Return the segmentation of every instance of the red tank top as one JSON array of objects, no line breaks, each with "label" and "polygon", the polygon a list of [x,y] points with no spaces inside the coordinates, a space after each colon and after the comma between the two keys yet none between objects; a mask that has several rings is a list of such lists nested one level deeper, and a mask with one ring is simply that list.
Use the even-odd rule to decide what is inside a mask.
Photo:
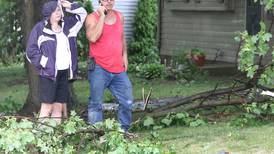
[{"label": "red tank top", "polygon": [[[96,64],[100,65],[103,68],[110,72],[115,73],[119,73],[124,71],[123,60],[122,56],[123,52],[123,41],[122,37],[123,31],[123,25],[119,16],[117,12],[115,11],[114,11],[116,18],[116,19],[115,23],[111,25],[104,23],[103,30],[103,31],[99,39],[94,43],[90,42],[89,49],[90,47],[89,55],[90,57],[94,57]],[[98,21],[99,20],[99,16],[95,11],[93,14],[97,20]]]}]

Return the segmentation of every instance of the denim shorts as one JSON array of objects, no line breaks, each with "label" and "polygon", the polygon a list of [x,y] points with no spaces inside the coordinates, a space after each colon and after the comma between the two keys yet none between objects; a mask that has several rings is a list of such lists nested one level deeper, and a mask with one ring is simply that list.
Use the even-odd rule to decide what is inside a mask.
[{"label": "denim shorts", "polygon": [[47,103],[51,104],[56,102],[61,103],[66,103],[68,100],[69,95],[68,76],[68,70],[59,70],[57,73],[56,81],[50,79],[45,77],[40,76],[40,101],[43,103]]}]

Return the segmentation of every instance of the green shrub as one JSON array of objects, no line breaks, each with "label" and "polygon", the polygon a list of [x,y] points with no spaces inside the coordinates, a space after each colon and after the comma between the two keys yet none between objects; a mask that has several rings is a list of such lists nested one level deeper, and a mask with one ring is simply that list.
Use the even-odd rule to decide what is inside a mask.
[{"label": "green shrub", "polygon": [[13,97],[11,96],[9,96],[5,98],[3,102],[0,102],[0,112],[6,113],[10,113],[18,111],[20,108],[21,110],[21,108],[23,104],[15,101]]},{"label": "green shrub", "polygon": [[0,19],[2,24],[0,24],[0,37],[1,35],[0,42],[0,62],[4,65],[9,65],[13,63],[18,63],[23,61],[24,56],[22,55],[23,53],[23,47],[22,43],[23,35],[21,24],[19,20],[22,12],[20,12],[19,8],[19,2],[15,1],[10,1],[0,0],[0,7],[1,5],[0,14]]},{"label": "green shrub", "polygon": [[136,69],[138,65],[136,64],[130,64],[129,63],[127,72],[130,73],[134,73],[132,74],[137,73]]},{"label": "green shrub", "polygon": [[130,53],[129,59],[131,55],[136,56],[129,61],[132,63],[138,63],[136,64],[145,63],[154,63],[155,61],[159,62],[159,57],[157,51],[156,41],[157,27],[157,21],[158,11],[157,0],[139,0],[138,5],[137,12],[135,16],[134,25],[133,23],[134,34],[133,39],[129,45],[129,55]]},{"label": "green shrub", "polygon": [[138,66],[138,64],[151,63],[160,63],[160,58],[158,54],[159,53],[156,47],[151,48],[153,49],[147,49],[147,52],[137,53],[129,54],[131,55],[127,58],[129,58],[129,62],[133,64],[137,64]]},{"label": "green shrub", "polygon": [[137,74],[135,74],[139,77],[149,80],[157,78],[161,78],[164,70],[164,66],[160,64],[155,63],[153,64],[148,64],[138,65],[136,68]]},{"label": "green shrub", "polygon": [[203,50],[199,48],[195,48],[191,49],[191,55],[204,56],[205,56],[205,54]]},{"label": "green shrub", "polygon": [[175,49],[173,52],[173,56],[172,56],[169,64],[165,64],[168,66],[165,69],[165,75],[164,75],[166,79],[171,80],[187,81],[188,82],[193,80],[197,80],[202,77],[205,76],[205,72],[201,71],[190,58],[190,53],[191,51],[187,49]]},{"label": "green shrub", "polygon": [[[80,62],[81,61],[86,61],[88,57],[89,51],[89,42],[87,38],[86,37],[86,32],[84,26],[83,27],[80,31],[77,38],[78,54]],[[92,12],[93,12],[92,3],[92,1],[90,0],[78,0],[86,10],[88,13],[88,14]]]},{"label": "green shrub", "polygon": [[181,49],[175,49],[174,48],[173,53],[171,57],[171,61],[169,65],[173,67],[175,67],[181,64],[183,65],[187,65],[191,64],[190,57],[190,53],[189,49],[185,49],[183,48]]}]

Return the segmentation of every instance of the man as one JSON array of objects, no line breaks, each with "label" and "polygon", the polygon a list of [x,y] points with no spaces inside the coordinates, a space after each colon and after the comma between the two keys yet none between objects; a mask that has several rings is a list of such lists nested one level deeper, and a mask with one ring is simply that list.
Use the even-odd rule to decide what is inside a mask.
[{"label": "man", "polygon": [[118,115],[118,119],[120,123],[123,130],[126,131],[129,129],[132,117],[132,105],[133,101],[132,90],[132,86],[126,72],[128,66],[127,51],[126,43],[123,30],[124,17],[121,13],[113,9],[114,3],[115,5],[115,0],[99,0],[100,6],[97,11],[93,12],[87,17],[85,25],[86,27],[86,35],[90,43],[90,48],[89,55],[90,59],[94,59],[95,65],[89,68],[89,73],[90,93],[88,109],[88,120],[90,124],[94,124],[103,120],[102,107],[102,102],[105,88],[108,88],[118,101],[119,102]]}]

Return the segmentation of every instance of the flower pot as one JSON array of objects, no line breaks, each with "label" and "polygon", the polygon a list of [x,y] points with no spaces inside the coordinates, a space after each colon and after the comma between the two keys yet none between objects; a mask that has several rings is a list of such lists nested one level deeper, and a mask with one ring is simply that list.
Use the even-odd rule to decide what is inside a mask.
[{"label": "flower pot", "polygon": [[192,59],[195,63],[196,65],[200,67],[204,65],[205,61],[205,56],[203,55],[191,55]]}]

